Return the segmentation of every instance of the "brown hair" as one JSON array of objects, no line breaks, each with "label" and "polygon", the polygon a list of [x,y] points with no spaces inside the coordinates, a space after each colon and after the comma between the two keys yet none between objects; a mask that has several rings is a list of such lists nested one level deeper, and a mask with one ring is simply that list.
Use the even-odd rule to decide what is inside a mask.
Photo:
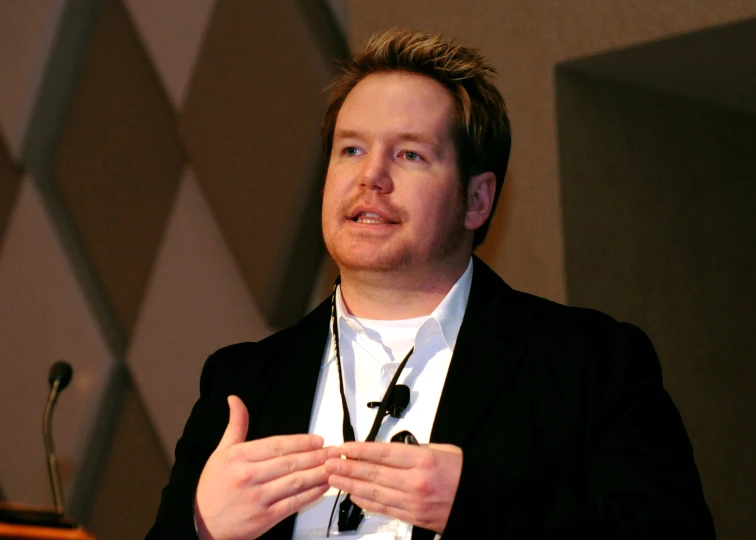
[{"label": "brown hair", "polygon": [[327,156],[331,153],[337,116],[348,94],[359,82],[370,74],[391,71],[405,71],[425,75],[444,85],[452,95],[455,108],[455,120],[452,127],[452,135],[458,155],[458,166],[464,194],[471,176],[490,171],[496,176],[496,187],[491,216],[474,234],[473,246],[477,247],[485,239],[503,184],[511,148],[511,133],[505,102],[492,80],[495,70],[484,59],[478,50],[461,46],[453,41],[443,41],[442,36],[400,29],[392,29],[382,34],[373,35],[362,48],[340,65],[343,74],[331,85],[322,131],[323,146]]}]

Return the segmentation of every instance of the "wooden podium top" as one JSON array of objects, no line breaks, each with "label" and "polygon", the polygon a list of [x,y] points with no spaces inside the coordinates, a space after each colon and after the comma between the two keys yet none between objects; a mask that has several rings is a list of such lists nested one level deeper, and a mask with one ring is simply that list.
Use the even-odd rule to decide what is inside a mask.
[{"label": "wooden podium top", "polygon": [[0,540],[27,540],[31,539],[52,540],[96,540],[90,534],[71,520],[62,516],[52,509],[0,502]]},{"label": "wooden podium top", "polygon": [[27,540],[31,539],[54,540],[94,540],[94,538],[81,528],[68,529],[11,524],[0,523],[0,539],[5,540]]}]

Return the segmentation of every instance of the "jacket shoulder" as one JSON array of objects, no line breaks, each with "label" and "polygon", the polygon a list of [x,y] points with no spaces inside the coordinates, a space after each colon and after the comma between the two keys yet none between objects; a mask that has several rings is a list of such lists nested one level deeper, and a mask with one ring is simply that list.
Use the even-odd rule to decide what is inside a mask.
[{"label": "jacket shoulder", "polygon": [[535,358],[545,366],[557,366],[562,369],[591,365],[600,370],[617,368],[632,356],[639,354],[652,360],[650,366],[659,366],[650,341],[644,332],[632,324],[618,321],[605,313],[589,308],[569,306],[511,288],[490,268],[478,259],[476,263],[474,281],[469,307],[473,308],[478,314],[476,321],[483,327],[498,334],[506,332],[511,337],[517,336],[525,342]]},{"label": "jacket shoulder", "polygon": [[633,326],[626,323],[620,322],[609,315],[598,310],[584,307],[569,306],[524,292],[512,290],[516,301],[529,316],[532,322],[540,321],[544,324],[549,324],[553,329],[563,328],[567,330],[573,330],[583,327],[599,329],[603,328],[608,330],[619,325]]},{"label": "jacket shoulder", "polygon": [[249,380],[246,376],[253,370],[257,380],[275,364],[276,359],[289,355],[304,340],[318,340],[326,335],[323,333],[330,311],[330,304],[326,300],[294,325],[276,332],[258,341],[241,342],[224,346],[210,355],[203,368],[200,383],[201,392],[214,384],[221,378],[234,386],[233,381]]}]

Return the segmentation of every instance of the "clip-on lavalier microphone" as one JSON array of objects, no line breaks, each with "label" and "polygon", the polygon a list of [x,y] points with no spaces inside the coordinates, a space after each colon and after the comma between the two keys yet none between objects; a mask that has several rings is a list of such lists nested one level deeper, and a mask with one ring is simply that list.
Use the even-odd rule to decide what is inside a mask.
[{"label": "clip-on lavalier microphone", "polygon": [[[408,386],[400,384],[394,386],[390,395],[388,407],[386,413],[391,415],[394,418],[400,418],[405,410],[408,406],[410,401],[410,391]],[[372,401],[366,404],[370,409],[380,407],[381,402]]]}]

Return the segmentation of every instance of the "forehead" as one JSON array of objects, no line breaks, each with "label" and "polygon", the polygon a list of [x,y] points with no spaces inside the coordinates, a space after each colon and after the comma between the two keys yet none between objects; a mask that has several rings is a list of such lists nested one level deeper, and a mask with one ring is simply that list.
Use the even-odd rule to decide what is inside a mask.
[{"label": "forehead", "polygon": [[377,135],[397,133],[422,133],[440,139],[449,139],[450,128],[454,112],[454,102],[451,94],[442,84],[427,76],[407,72],[395,71],[369,75],[357,84],[348,95],[339,112],[336,123],[336,130],[364,131]]}]

